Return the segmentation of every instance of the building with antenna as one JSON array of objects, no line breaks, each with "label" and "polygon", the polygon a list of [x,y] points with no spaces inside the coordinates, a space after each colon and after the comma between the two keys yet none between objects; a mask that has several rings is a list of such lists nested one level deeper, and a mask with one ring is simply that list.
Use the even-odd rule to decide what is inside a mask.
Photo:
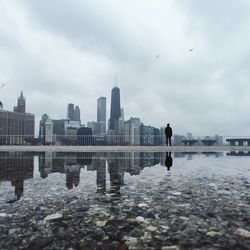
[{"label": "building with antenna", "polygon": [[118,87],[114,87],[112,90],[111,95],[111,109],[109,123],[109,130],[112,130],[116,133],[114,134],[118,134],[119,126],[119,120],[121,116],[120,98],[120,90]]}]

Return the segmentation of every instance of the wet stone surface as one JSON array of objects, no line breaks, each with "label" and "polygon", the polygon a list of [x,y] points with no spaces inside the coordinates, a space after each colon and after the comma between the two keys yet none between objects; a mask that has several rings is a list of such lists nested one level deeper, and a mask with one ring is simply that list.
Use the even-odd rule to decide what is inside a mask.
[{"label": "wet stone surface", "polygon": [[111,165],[107,164],[106,174],[106,186],[97,188],[97,171],[89,171],[85,168],[80,170],[80,181],[78,186],[68,190],[65,184],[66,178],[64,173],[50,173],[47,178],[42,178],[38,175],[34,178],[25,180],[23,198],[14,202],[8,202],[13,195],[13,188],[8,181],[0,183],[0,249],[121,249],[161,249],[165,250],[184,249],[250,249],[250,158],[239,159],[196,156],[191,162],[184,158],[174,158],[173,166],[169,172],[165,166],[156,165],[142,170],[140,174],[132,176],[121,169],[121,164],[117,162],[117,169],[112,173]]}]

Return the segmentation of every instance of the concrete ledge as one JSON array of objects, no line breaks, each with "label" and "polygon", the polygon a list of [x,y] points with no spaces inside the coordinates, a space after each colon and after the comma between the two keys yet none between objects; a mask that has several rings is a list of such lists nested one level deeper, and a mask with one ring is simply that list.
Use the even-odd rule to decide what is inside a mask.
[{"label": "concrete ledge", "polygon": [[58,152],[164,152],[168,151],[175,152],[209,152],[230,151],[250,151],[250,146],[174,146],[170,147],[164,146],[0,146],[0,152]]}]

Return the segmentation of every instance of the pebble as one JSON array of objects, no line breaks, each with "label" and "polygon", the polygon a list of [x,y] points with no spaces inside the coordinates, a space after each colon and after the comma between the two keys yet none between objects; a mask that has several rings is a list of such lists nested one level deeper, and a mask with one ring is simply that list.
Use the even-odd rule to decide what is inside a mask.
[{"label": "pebble", "polygon": [[217,189],[217,185],[214,183],[209,183],[208,186],[212,188]]},{"label": "pebble", "polygon": [[151,225],[147,227],[147,231],[148,230],[152,232],[157,230],[157,227]]},{"label": "pebble", "polygon": [[145,203],[141,203],[137,205],[139,206],[137,207],[142,208],[147,207],[149,206]]},{"label": "pebble", "polygon": [[179,250],[179,247],[175,245],[171,246],[164,246],[160,249],[163,250]]},{"label": "pebble", "polygon": [[250,238],[250,232],[244,229],[240,228],[239,228],[233,233],[236,235],[246,238]]},{"label": "pebble", "polygon": [[179,196],[183,193],[179,192],[176,192],[173,191],[169,192],[169,193],[175,196]]},{"label": "pebble", "polygon": [[106,225],[107,221],[96,221],[96,226],[98,227],[102,227]]},{"label": "pebble", "polygon": [[60,213],[54,213],[56,214],[52,214],[45,217],[44,221],[53,221],[62,219],[62,214]]},{"label": "pebble", "polygon": [[221,235],[221,233],[219,232],[214,231],[210,231],[206,233],[207,236],[214,237]]},{"label": "pebble", "polygon": [[147,221],[143,218],[145,217],[139,216],[137,216],[136,219],[137,222],[145,223]]}]

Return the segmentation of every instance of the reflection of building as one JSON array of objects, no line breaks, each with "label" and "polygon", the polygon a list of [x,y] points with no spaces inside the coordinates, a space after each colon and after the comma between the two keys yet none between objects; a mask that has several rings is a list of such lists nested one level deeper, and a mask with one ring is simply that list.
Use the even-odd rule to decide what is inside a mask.
[{"label": "reflection of building", "polygon": [[44,152],[46,153],[41,153],[39,156],[39,168],[40,176],[43,178],[47,178],[48,174],[55,173],[65,173],[66,175],[66,186],[69,190],[70,189],[79,185],[80,179],[80,169],[85,167],[83,166],[88,165],[92,164],[92,153],[69,153],[49,152]]},{"label": "reflection of building", "polygon": [[227,152],[227,154],[225,155],[230,156],[250,156],[250,151],[230,151],[232,152]]},{"label": "reflection of building", "polygon": [[97,134],[105,134],[106,132],[106,97],[101,97],[97,99],[97,117],[98,129]]},{"label": "reflection of building", "polygon": [[87,166],[87,170],[92,171],[96,171],[96,176],[97,192],[98,192],[102,193],[106,191],[106,159],[101,156],[100,157],[96,156],[96,158],[93,158],[91,164]]},{"label": "reflection of building", "polygon": [[22,153],[18,152],[13,153],[5,152],[1,152],[0,155],[0,164],[1,168],[0,175],[0,182],[5,181],[10,181],[13,187],[14,185],[15,189],[15,193],[16,199],[20,199],[23,194],[24,188],[24,180],[31,178],[33,178],[34,166],[34,162],[33,157],[26,153]]},{"label": "reflection of building", "polygon": [[131,174],[129,175],[139,175],[141,171],[143,168],[140,163],[140,152],[128,152],[130,153],[125,153],[125,160],[124,158],[125,164],[125,170]]},{"label": "reflection of building", "polygon": [[57,172],[66,174],[66,186],[70,189],[79,184],[80,180],[80,169],[87,166],[86,171],[96,171],[96,177],[97,191],[102,193],[106,191],[106,161],[108,164],[108,172],[110,176],[110,192],[119,193],[120,188],[124,183],[124,177],[125,173],[129,173],[131,175],[139,175],[144,168],[153,166],[160,163],[161,153],[142,153],[138,152],[120,153],[64,153],[46,152],[39,155],[39,170],[42,178],[46,178],[48,174]]},{"label": "reflection of building", "polygon": [[25,139],[30,139],[34,138],[35,117],[33,114],[25,113],[25,97],[24,99],[22,92],[21,95],[18,99],[18,103],[17,107],[14,107],[14,112],[8,111],[1,109],[0,110],[0,144],[3,145],[17,145],[26,144]]},{"label": "reflection of building", "polygon": [[76,162],[74,163],[66,162],[64,166],[64,171],[66,175],[66,185],[68,189],[72,189],[74,185],[76,188],[79,184],[80,180],[80,171],[82,166],[76,163]]},{"label": "reflection of building", "polygon": [[113,158],[108,158],[108,171],[110,175],[110,192],[113,193],[119,194],[120,192],[120,188],[123,184],[124,186],[124,159],[115,158],[120,155],[117,154],[115,155],[111,153],[112,157]]}]

